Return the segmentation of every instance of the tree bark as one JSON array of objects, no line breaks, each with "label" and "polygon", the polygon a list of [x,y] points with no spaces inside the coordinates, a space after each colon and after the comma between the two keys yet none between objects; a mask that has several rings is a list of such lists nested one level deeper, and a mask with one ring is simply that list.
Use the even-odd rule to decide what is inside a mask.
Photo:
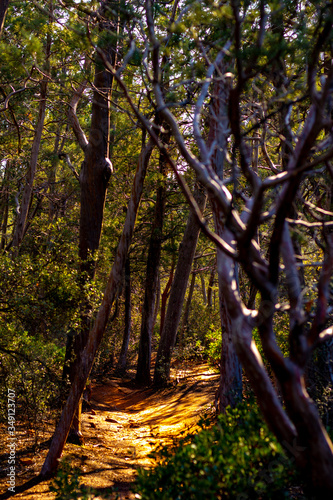
[{"label": "tree bark", "polygon": [[[142,318],[138,357],[136,377],[136,383],[143,385],[150,385],[151,381],[150,369],[151,367],[151,344],[153,328],[155,304],[157,293],[159,271],[162,241],[166,193],[166,161],[162,152],[159,161],[159,171],[164,177],[163,183],[157,189],[154,219],[152,228],[148,254],[146,274],[144,302],[142,312]],[[163,143],[167,145],[170,140],[170,133],[165,133],[162,137]]]},{"label": "tree bark", "polygon": [[[154,385],[161,386],[168,382],[170,378],[170,366],[172,353],[175,343],[183,305],[188,282],[191,270],[200,230],[196,217],[192,211],[189,215],[183,238],[178,251],[179,256],[175,273],[171,288],[167,310],[156,359],[154,375]],[[195,192],[194,197],[201,210],[205,209],[206,195],[201,186],[197,185]]]},{"label": "tree bark", "polygon": [[[232,325],[225,298],[225,288],[224,277],[222,273],[218,273],[219,297],[219,305],[222,335],[222,344],[220,364],[220,376],[219,387],[215,398],[219,405],[219,410],[222,414],[229,405],[233,408],[239,403],[242,397],[242,370],[233,340]],[[221,237],[223,233],[223,223],[220,218],[218,213],[214,211],[215,227],[216,233]],[[221,250],[217,249],[217,270],[221,269],[225,256]]]},{"label": "tree bark", "polygon": [[213,286],[215,278],[216,270],[216,264],[214,264],[212,269],[211,272],[208,285],[207,296],[207,306],[208,308],[212,308],[213,304]]},{"label": "tree bark", "polygon": [[2,192],[1,201],[0,225],[1,229],[1,235],[0,250],[2,250],[6,247],[7,237],[8,214],[9,212],[9,186],[11,174],[11,170],[10,166],[11,162],[7,158],[5,165],[5,169],[1,192]]},{"label": "tree bark", "polygon": [[103,299],[95,320],[93,328],[89,333],[87,344],[79,359],[75,376],[70,388],[69,396],[64,407],[58,424],[51,442],[50,448],[41,472],[41,477],[46,477],[53,473],[58,467],[58,462],[65,444],[75,412],[77,408],[91,370],[96,352],[101,342],[109,317],[112,305],[116,297],[117,292],[122,279],[126,260],[134,229],[137,212],[142,195],[143,185],[149,160],[155,143],[151,139],[143,149],[140,156],[137,169],[133,183],[131,197],[127,211],[126,219],[121,237],[118,246],[113,266],[109,276]]},{"label": "tree bark", "polygon": [[29,210],[31,205],[34,181],[37,167],[38,156],[40,148],[42,135],[44,124],[46,108],[47,81],[43,80],[40,85],[40,94],[39,111],[31,153],[31,155],[28,170],[26,176],[24,188],[15,230],[12,246],[17,252],[25,234]]},{"label": "tree bark", "polygon": [[130,262],[130,258],[128,255],[125,265],[125,283],[124,290],[125,304],[125,308],[124,331],[122,344],[120,353],[117,365],[117,371],[124,373],[126,370],[127,359],[127,355],[130,337],[131,325],[131,277]]},{"label": "tree bark", "polygon": [[[222,334],[222,343],[220,367],[220,381],[218,390],[216,394],[216,400],[219,401],[219,411],[223,413],[228,406],[235,407],[242,397],[242,370],[233,341],[232,327],[224,295],[225,284],[223,275],[218,272],[219,294],[219,304]],[[212,100],[210,107],[210,114],[211,118],[208,142],[211,144],[216,143],[215,150],[212,155],[212,167],[215,172],[221,181],[223,181],[224,173],[224,165],[227,148],[227,140],[229,127],[228,110],[228,105],[229,91],[227,83],[222,81],[218,81],[214,84]],[[214,217],[215,231],[218,236],[222,237],[224,228],[224,225],[220,208],[214,197],[211,197],[211,203]],[[221,269],[222,261],[226,258],[221,249],[217,248],[217,270]]]},{"label": "tree bark", "polygon": [[[112,165],[108,157],[109,153],[110,127],[110,101],[113,79],[111,73],[105,69],[99,53],[95,53],[95,72],[90,131],[88,142],[83,132],[76,115],[76,106],[85,86],[83,83],[74,96],[70,105],[69,117],[76,137],[84,153],[84,157],[79,178],[80,184],[80,220],[79,243],[80,275],[80,283],[83,290],[88,281],[93,280],[96,268],[95,263],[96,255],[99,245],[101,236],[107,187],[112,171]],[[91,307],[88,299],[84,296],[81,306],[81,328],[74,338],[72,348],[69,352],[71,360],[65,359],[65,367],[69,364],[69,380],[73,382],[81,354],[86,345],[90,328],[91,316]],[[71,442],[83,443],[81,427],[81,401],[74,419],[70,435]],[[114,66],[116,62],[116,47],[108,46],[104,51],[106,59]],[[106,14],[106,4],[101,4],[100,13],[101,17]],[[100,22],[100,30],[103,30],[104,22]],[[105,22],[110,26],[111,22],[106,18]]]},{"label": "tree bark", "polygon": [[9,0],[0,0],[0,36],[1,36],[3,29],[8,8],[9,2]]},{"label": "tree bark", "polygon": [[175,267],[175,263],[174,258],[172,258],[172,262],[168,280],[162,294],[161,298],[161,302],[160,323],[160,335],[161,337],[164,326],[166,311],[167,304],[170,293],[171,286],[173,281]]}]

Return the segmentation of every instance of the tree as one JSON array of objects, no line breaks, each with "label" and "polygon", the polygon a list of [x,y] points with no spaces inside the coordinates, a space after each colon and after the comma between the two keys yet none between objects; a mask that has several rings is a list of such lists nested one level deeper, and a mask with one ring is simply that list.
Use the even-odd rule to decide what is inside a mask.
[{"label": "tree", "polygon": [[[100,56],[96,52],[95,57],[95,72],[89,136],[88,141],[83,131],[76,114],[77,105],[85,87],[84,82],[75,93],[70,103],[69,117],[77,140],[84,154],[79,180],[81,197],[80,202],[80,222],[79,245],[80,271],[80,281],[83,288],[87,282],[93,280],[95,272],[96,253],[99,247],[102,229],[105,201],[108,183],[112,172],[112,165],[109,158],[110,142],[110,104],[112,85],[112,76],[103,66]],[[81,354],[86,344],[91,322],[91,307],[87,298],[83,298],[82,307],[82,325],[80,330],[76,335],[69,338],[73,343],[69,342],[64,365],[65,369],[70,361],[69,374],[70,382],[73,382]],[[114,66],[117,60],[117,31],[118,19],[109,20],[109,14],[114,2],[102,2],[98,12],[99,18],[99,30],[102,34],[100,43],[103,47],[103,52],[108,61]],[[74,420],[71,437],[74,441],[82,442],[81,423],[81,402]],[[112,35],[112,43],[103,41],[103,37]]]},{"label": "tree", "polygon": [[[235,407],[238,402],[242,399],[242,371],[233,341],[232,324],[229,314],[225,294],[225,278],[222,272],[218,272],[219,294],[219,304],[222,334],[222,343],[220,367],[220,381],[219,388],[216,395],[216,402],[219,401],[219,408],[222,413],[228,406]],[[228,81],[219,80],[219,75],[226,72],[223,63],[216,68],[217,72],[217,76],[212,93],[210,107],[210,125],[208,139],[208,146],[212,152],[211,157],[211,165],[218,179],[223,183],[225,175],[227,146],[229,129],[228,104],[230,87]],[[224,227],[224,218],[214,194],[210,196],[214,219],[215,231],[218,236],[223,237]],[[217,268],[222,269],[225,256],[221,249],[217,247]],[[235,269],[235,277],[237,282],[236,271]],[[203,161],[207,160],[203,155]]]},{"label": "tree", "polygon": [[[197,38],[202,57],[208,65],[205,82],[197,82],[201,89],[193,115],[193,133],[200,155],[200,159],[189,150],[176,117],[171,111],[171,103],[166,101],[160,86],[160,71],[161,52],[166,49],[156,32],[153,2],[146,0],[145,5],[153,75],[151,81],[157,107],[170,126],[183,158],[194,170],[218,206],[218,214],[225,223],[221,234],[213,234],[204,222],[201,214],[170,155],[168,160],[204,230],[225,254],[225,258],[219,262],[218,271],[223,287],[223,294],[231,324],[233,343],[246,374],[256,394],[263,414],[280,441],[293,453],[309,484],[312,494],[319,498],[329,498],[333,491],[333,461],[332,444],[320,421],[319,414],[305,391],[304,372],[306,361],[315,346],[332,336],[332,327],[326,328],[327,306],[330,299],[329,283],[333,267],[333,246],[332,235],[327,233],[327,225],[322,223],[325,236],[325,249],[318,289],[316,310],[311,317],[302,306],[295,253],[291,247],[289,224],[295,223],[291,213],[291,207],[309,174],[321,176],[320,166],[332,174],[332,167],[327,163],[333,154],[330,136],[325,136],[325,130],[332,125],[327,105],[333,76],[333,68],[320,84],[320,53],[328,49],[331,36],[331,7],[320,3],[298,6],[299,20],[293,30],[302,30],[304,43],[299,48],[289,36],[290,17],[286,16],[283,43],[278,43],[269,27],[269,14],[275,10],[275,6],[262,2],[252,8],[232,1],[219,14],[232,27],[225,30],[223,47],[220,39],[208,59],[207,50]],[[260,176],[253,170],[245,138],[254,127],[258,130],[281,110],[265,94],[265,76],[270,66],[282,54],[296,65],[290,65],[289,86],[292,82],[291,99],[283,86],[275,90],[282,99],[292,107],[308,99],[309,106],[303,115],[302,125],[293,136],[287,169],[270,176]],[[203,138],[201,115],[213,73],[230,49],[233,57],[229,62],[231,71],[218,76],[223,81],[233,78],[228,100],[228,111],[233,153],[231,165],[234,179],[248,184],[243,194],[239,188],[231,192],[211,168],[211,157],[216,145],[209,147]],[[288,275],[287,286],[289,294],[290,346],[289,356],[285,357],[277,344],[274,326],[274,319],[279,308],[278,295],[281,254]],[[236,277],[236,263],[240,264],[260,293],[258,310],[248,310],[239,295]],[[251,82],[261,87],[265,118],[254,123],[243,118],[243,109],[249,110],[244,94]],[[264,353],[281,386],[286,410],[282,406],[252,337],[252,332],[257,326]],[[262,254],[254,237],[263,224],[270,222],[268,259]],[[188,27],[192,30],[193,18],[185,8],[177,22],[169,26],[170,32],[180,33]],[[303,51],[306,44],[312,47],[309,58],[306,93],[300,95],[299,89],[304,87],[303,71],[298,72],[298,65],[304,67]],[[161,149],[167,154],[147,121],[137,112],[139,118]],[[253,44],[247,39],[253,36]],[[235,65],[230,65],[234,57]]]},{"label": "tree", "polygon": [[[39,327],[46,338],[53,329],[43,328],[42,320],[29,325],[32,315],[11,306],[12,282],[21,294],[20,275],[30,287],[39,285],[40,266],[56,258],[58,267],[67,270],[65,260],[52,247],[57,237],[42,201],[47,196],[58,203],[60,213],[72,220],[77,218],[74,178],[49,174],[52,153],[64,151],[79,159],[78,148],[66,130],[61,106],[76,87],[71,110],[75,112],[75,99],[79,98],[83,62],[94,52],[95,73],[117,81],[118,101],[116,105],[125,131],[146,130],[151,137],[142,150],[123,229],[102,303],[78,361],[75,376],[41,475],[54,471],[104,332],[123,275],[148,163],[154,144],[172,169],[167,181],[177,181],[203,232],[216,245],[218,254],[217,270],[224,326],[228,326],[222,354],[223,375],[220,386],[222,406],[233,402],[228,399],[240,377],[237,356],[257,397],[263,415],[282,444],[292,453],[309,484],[310,494],[319,498],[331,498],[333,489],[333,455],[331,442],[306,389],[307,364],[316,348],[333,338],[329,312],[332,304],[331,279],[333,264],[331,208],[332,154],[332,5],[319,1],[298,3],[287,0],[283,4],[261,0],[254,3],[233,0],[193,2],[121,2],[125,22],[122,65],[117,65],[107,53],[110,32],[97,11],[90,11],[85,2],[56,4],[52,21],[52,47],[49,73],[44,69],[51,1],[38,5],[32,16],[24,16],[26,3],[14,2],[2,34],[1,97],[1,174],[2,178],[1,221],[7,237],[14,226],[21,193],[19,188],[26,173],[25,157],[30,159],[41,105],[39,89],[44,80],[48,90],[44,124],[33,181],[25,182],[29,220],[19,225],[30,228],[23,241],[19,236],[21,262],[13,258],[14,279],[9,271],[5,277],[8,288],[4,304],[4,324],[9,318],[12,332],[18,324],[33,337]],[[91,254],[97,250],[105,200],[108,129],[103,128],[105,136],[95,151],[98,164],[97,215],[91,244],[88,189],[82,199],[82,220],[87,222],[87,238],[81,244],[87,274],[93,277],[94,263]],[[207,222],[188,187],[195,177],[207,190],[214,218]],[[35,310],[40,310],[51,287],[39,293],[35,291],[25,300],[26,310],[36,297]],[[37,264],[33,282],[24,276],[24,262],[31,264],[38,255]],[[91,108],[84,109],[80,100],[83,131],[90,128]],[[162,143],[166,129],[171,132],[170,142],[177,144],[178,152]],[[61,330],[77,320],[75,309],[71,322],[61,318]],[[81,152],[92,167],[92,149]],[[111,256],[115,246],[110,242],[102,248]],[[283,403],[270,374],[280,383]],[[70,251],[70,278],[76,263]],[[94,98],[109,104],[103,91]],[[101,112],[99,125],[106,122],[105,107]],[[72,207],[65,209],[65,201],[72,195]],[[281,324],[288,325],[288,340],[282,331]],[[53,274],[48,281],[58,293]],[[83,175],[92,173],[84,163]],[[118,162],[125,155],[119,146]],[[96,89],[104,88],[104,82],[96,82]],[[3,269],[9,262],[1,254]],[[90,103],[95,92],[86,93]],[[102,47],[97,43],[100,37],[106,42]],[[42,43],[37,37],[44,28]],[[174,344],[170,334],[169,353]],[[56,62],[57,51],[64,56]],[[56,134],[62,135],[57,147]],[[133,143],[127,146],[133,155]],[[98,277],[104,279],[105,268]]]},{"label": "tree", "polygon": [[[179,248],[179,254],[174,277],[172,282],[165,320],[163,326],[155,364],[154,377],[154,385],[160,386],[166,383],[170,377],[170,366],[172,351],[175,344],[178,329],[188,281],[190,274],[200,229],[195,216],[191,211],[189,216],[181,244]],[[203,210],[206,202],[206,195],[198,185],[193,196],[201,210]]]},{"label": "tree", "polygon": [[9,0],[1,0],[0,5],[0,35],[1,35],[3,28],[7,11],[9,3]]},{"label": "tree", "polygon": [[[17,251],[22,241],[27,229],[27,224],[28,214],[31,207],[34,180],[36,175],[38,156],[40,150],[46,112],[47,96],[48,80],[47,76],[50,71],[50,62],[49,62],[51,51],[52,39],[49,32],[45,41],[45,59],[44,68],[45,74],[41,76],[40,87],[40,95],[37,122],[35,126],[35,133],[31,150],[30,160],[23,189],[22,200],[18,212],[15,231],[13,237],[12,245],[16,252]],[[49,24],[52,24],[52,13],[53,7],[51,2],[50,7],[50,11]]]},{"label": "tree", "polygon": [[[151,383],[150,369],[151,361],[151,342],[155,316],[154,314],[157,297],[158,280],[162,243],[165,206],[166,196],[166,181],[167,165],[162,152],[159,159],[159,172],[163,179],[159,184],[157,188],[154,216],[152,226],[148,253],[144,300],[142,312],[142,320],[137,367],[136,382],[140,384],[147,385]],[[166,147],[170,140],[170,133],[167,131],[160,137]]]},{"label": "tree", "polygon": [[41,472],[41,477],[46,477],[57,469],[59,459],[63,450],[70,428],[73,419],[92,367],[97,350],[100,344],[107,325],[112,305],[115,300],[123,274],[128,252],[132,237],[137,213],[141,198],[144,180],[150,158],[154,145],[153,141],[149,140],[147,144],[143,146],[138,162],[137,169],[133,183],[131,198],[129,202],[127,211],[126,218],[121,237],[119,241],[115,258],[108,280],[101,305],[99,309],[92,329],[89,334],[85,348],[81,354],[74,380],[71,385],[68,398],[64,407],[59,421],[51,442],[50,448]]},{"label": "tree", "polygon": [[131,329],[131,312],[132,308],[131,301],[131,274],[130,259],[130,255],[128,255],[125,265],[125,278],[124,290],[125,306],[125,310],[124,331],[122,344],[117,365],[117,369],[120,373],[124,373],[126,370],[127,359],[127,355],[130,337]]}]

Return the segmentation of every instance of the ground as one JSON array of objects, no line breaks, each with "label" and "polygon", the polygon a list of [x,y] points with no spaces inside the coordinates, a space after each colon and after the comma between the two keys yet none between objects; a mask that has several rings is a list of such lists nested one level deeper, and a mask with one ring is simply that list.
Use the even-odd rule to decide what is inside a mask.
[{"label": "ground", "polygon": [[[218,375],[207,365],[201,364],[174,371],[173,384],[168,388],[158,391],[151,389],[142,390],[135,387],[129,378],[111,378],[93,386],[91,405],[83,414],[83,432],[85,439],[85,446],[66,445],[63,456],[81,471],[81,484],[97,489],[99,493],[110,492],[110,498],[133,499],[135,494],[131,491],[138,467],[153,467],[154,461],[148,456],[160,443],[167,444],[181,435],[183,431],[188,432],[194,429],[201,414],[206,411],[212,411],[215,393],[218,383]],[[46,481],[24,490],[19,487],[36,476],[40,470],[45,459],[52,427],[45,422],[45,431],[37,453],[33,451],[34,435],[21,424],[17,428],[18,444],[17,448],[16,477],[17,492],[15,498],[25,500],[50,500],[55,498],[55,494],[49,491],[50,481]],[[6,477],[7,455],[3,451],[0,457],[2,463],[0,474],[0,499],[5,497],[8,486]],[[7,449],[7,434],[4,426],[0,443],[2,451]]]}]

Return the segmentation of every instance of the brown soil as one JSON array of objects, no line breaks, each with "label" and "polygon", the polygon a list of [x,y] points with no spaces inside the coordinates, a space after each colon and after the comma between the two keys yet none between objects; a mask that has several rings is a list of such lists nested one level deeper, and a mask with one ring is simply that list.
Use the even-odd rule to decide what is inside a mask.
[{"label": "brown soil", "polygon": [[[72,466],[80,469],[81,484],[96,489],[99,494],[110,492],[109,498],[115,498],[117,491],[120,499],[134,499],[134,495],[131,491],[138,467],[153,467],[155,461],[148,455],[160,444],[167,444],[179,437],[183,431],[188,432],[194,430],[199,417],[204,411],[211,410],[219,377],[206,365],[196,365],[182,372],[177,372],[178,383],[166,389],[159,391],[136,389],[129,379],[114,378],[105,380],[103,384],[93,386],[91,405],[83,415],[83,433],[85,437],[85,446],[66,445],[63,456],[71,462]],[[22,491],[24,487],[19,487],[38,474],[46,457],[48,442],[52,429],[46,430],[44,436],[45,442],[36,454],[32,452],[34,435],[28,432],[22,424],[17,427],[16,493],[15,498],[27,500],[39,499],[44,500],[55,499],[55,494],[49,491],[50,481],[45,481]],[[6,475],[7,457],[6,452],[1,452],[4,464],[0,472],[0,491],[5,492],[8,487]],[[4,427],[0,444],[2,449],[6,450],[7,445]]]}]

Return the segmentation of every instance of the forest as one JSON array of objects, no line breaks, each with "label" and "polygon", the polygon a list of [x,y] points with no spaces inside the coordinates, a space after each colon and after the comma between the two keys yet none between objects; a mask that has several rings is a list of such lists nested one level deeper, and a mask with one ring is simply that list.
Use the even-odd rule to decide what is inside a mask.
[{"label": "forest", "polygon": [[[333,3],[320,0],[58,0],[0,0],[0,300],[0,498],[115,499],[333,499],[333,51]],[[90,438],[106,406],[115,413],[103,414],[104,421],[129,444],[125,459],[134,466],[131,474],[99,485],[99,447],[103,447],[111,473],[120,444],[114,445],[103,426],[104,444]],[[139,438],[139,414],[155,410],[161,427],[147,426],[154,445],[145,463],[131,440]],[[131,435],[122,435],[122,411],[126,406]],[[95,463],[88,474],[82,457],[95,456]],[[162,440],[163,422],[175,430]],[[91,471],[97,486],[85,482]],[[40,482],[47,486],[43,493],[37,493]],[[22,494],[36,486],[29,497]]]}]

